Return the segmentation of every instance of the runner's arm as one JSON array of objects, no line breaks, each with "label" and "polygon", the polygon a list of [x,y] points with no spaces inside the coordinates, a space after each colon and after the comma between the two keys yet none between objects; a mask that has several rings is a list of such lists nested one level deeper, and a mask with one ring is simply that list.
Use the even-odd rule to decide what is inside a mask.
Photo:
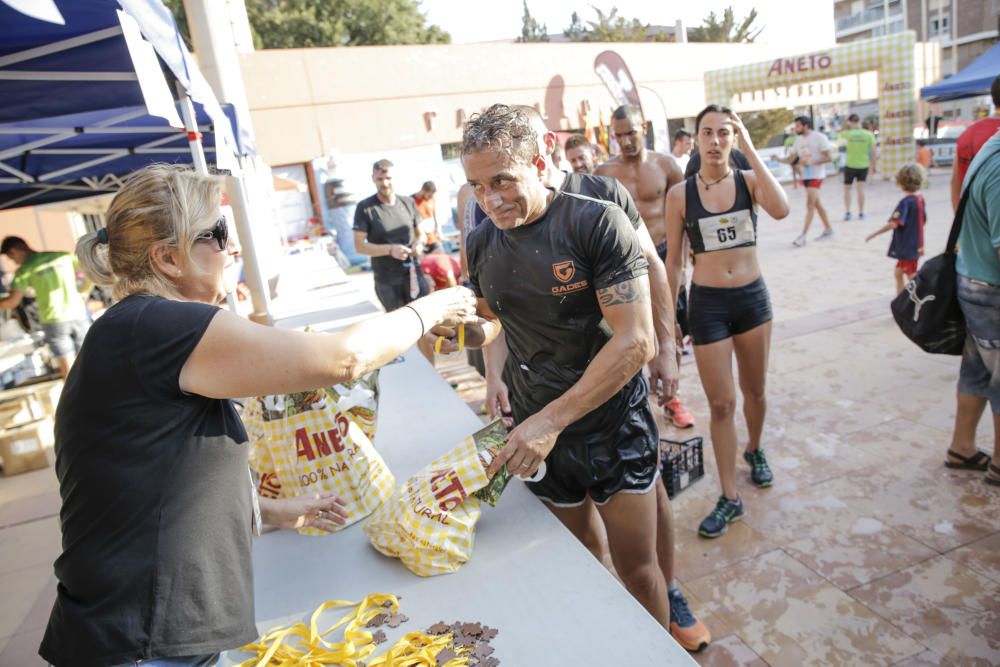
[{"label": "runner's arm", "polygon": [[24,292],[16,289],[11,289],[9,295],[0,301],[0,309],[3,309],[7,310],[15,308],[20,304],[24,296]]},{"label": "runner's arm", "polygon": [[[492,347],[492,344],[502,331],[502,326],[499,319],[491,309],[484,298],[477,297],[477,309],[478,321],[465,323],[465,343],[468,348],[483,348]],[[485,360],[486,352],[484,348],[484,362]]]},{"label": "runner's arm", "polygon": [[666,263],[666,268],[669,284],[671,288],[671,306],[675,313],[681,281],[681,273],[684,262],[683,251],[684,226],[685,184],[679,184],[668,191],[666,203],[665,217],[667,226],[667,237],[668,253]]},{"label": "runner's arm", "polygon": [[[763,207],[765,211],[775,219],[782,219],[788,215],[789,209],[787,196],[784,189],[763,162],[753,144],[749,133],[740,118],[733,113],[733,128],[738,137],[744,153],[752,168],[749,186],[755,202]],[[829,154],[824,152],[826,159],[815,164],[830,161]],[[828,142],[827,145],[830,149],[833,145]]]}]

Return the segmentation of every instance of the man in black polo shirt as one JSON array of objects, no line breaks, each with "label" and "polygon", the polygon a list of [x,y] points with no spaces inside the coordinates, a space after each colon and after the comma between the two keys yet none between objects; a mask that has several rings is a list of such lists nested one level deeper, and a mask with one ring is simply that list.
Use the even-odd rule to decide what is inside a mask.
[{"label": "man in black polo shirt", "polygon": [[355,246],[358,252],[371,257],[376,295],[387,312],[401,307],[429,291],[421,277],[419,267],[415,266],[417,252],[422,244],[423,236],[419,226],[420,220],[415,204],[410,197],[395,194],[393,187],[393,163],[385,158],[374,163],[372,178],[378,192],[357,204],[353,226]]},{"label": "man in black polo shirt", "polygon": [[463,166],[478,202],[492,220],[469,233],[468,250],[470,280],[479,300],[482,327],[467,327],[466,340],[472,345],[489,343],[504,328],[509,355],[502,375],[510,389],[514,424],[505,447],[491,465],[491,475],[506,463],[513,473],[528,477],[546,461],[545,477],[527,485],[578,536],[589,521],[585,503],[589,496],[604,519],[616,570],[631,593],[668,630],[667,586],[657,561],[656,538],[657,431],[641,369],[654,355],[655,343],[646,264],[637,237],[626,215],[615,205],[546,188],[543,181],[547,160],[539,153],[536,133],[524,112],[505,105],[495,105],[468,121],[463,136]]}]

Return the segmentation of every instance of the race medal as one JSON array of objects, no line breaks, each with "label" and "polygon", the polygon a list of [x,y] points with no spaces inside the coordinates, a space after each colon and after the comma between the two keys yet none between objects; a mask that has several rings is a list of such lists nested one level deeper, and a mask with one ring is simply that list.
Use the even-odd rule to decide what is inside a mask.
[{"label": "race medal", "polygon": [[699,219],[698,223],[706,252],[721,250],[749,245],[755,243],[755,232],[749,209],[745,209]]}]

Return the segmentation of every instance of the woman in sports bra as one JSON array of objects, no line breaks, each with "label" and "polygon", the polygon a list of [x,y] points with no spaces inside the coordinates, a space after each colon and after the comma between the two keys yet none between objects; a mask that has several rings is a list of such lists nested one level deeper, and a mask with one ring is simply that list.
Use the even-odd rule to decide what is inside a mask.
[{"label": "woman in sports bra", "polygon": [[[772,314],[768,292],[759,267],[756,249],[758,204],[775,219],[785,218],[789,210],[786,194],[759,157],[742,122],[730,109],[710,104],[696,118],[696,139],[702,159],[698,173],[669,189],[666,206],[668,241],[667,271],[676,301],[685,233],[695,257],[689,300],[689,327],[699,374],[711,411],[711,436],[723,490],[716,507],[699,526],[699,534],[710,539],[725,533],[728,524],[745,513],[735,482],[737,435],[735,422],[736,392],[731,358],[736,355],[749,439],[743,458],[750,464],[752,483],[762,487],[770,486],[773,478],[759,445],[766,411],[765,380],[768,360]],[[728,160],[737,139],[753,170],[733,170]]]}]

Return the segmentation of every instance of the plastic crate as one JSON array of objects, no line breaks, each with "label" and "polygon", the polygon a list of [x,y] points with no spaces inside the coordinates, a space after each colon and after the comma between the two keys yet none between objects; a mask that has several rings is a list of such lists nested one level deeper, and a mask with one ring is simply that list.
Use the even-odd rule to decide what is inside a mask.
[{"label": "plastic crate", "polygon": [[664,438],[660,438],[661,456],[661,476],[669,497],[673,497],[704,476],[703,443],[703,437],[697,436],[684,441],[675,441]]}]

